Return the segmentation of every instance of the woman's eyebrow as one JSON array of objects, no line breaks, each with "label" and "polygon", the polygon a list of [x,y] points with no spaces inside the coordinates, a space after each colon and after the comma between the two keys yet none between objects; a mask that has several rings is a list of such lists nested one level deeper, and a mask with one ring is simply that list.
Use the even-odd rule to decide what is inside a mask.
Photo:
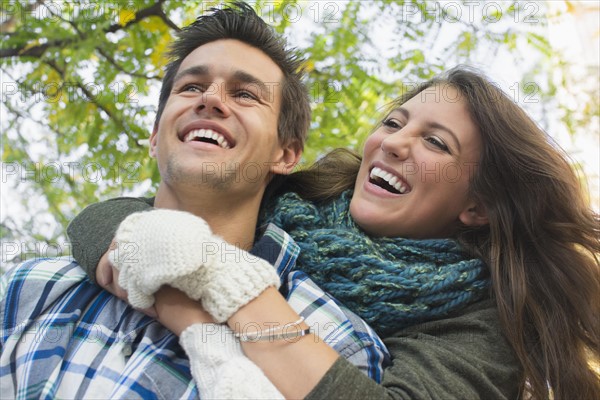
[{"label": "woman's eyebrow", "polygon": [[[456,145],[459,153],[461,149],[460,142],[457,136],[451,129],[444,125],[437,122],[428,122],[427,125],[433,129],[442,130],[448,133],[452,138]],[[404,117],[408,120],[410,117],[410,113],[407,109],[402,107],[398,107],[393,111],[397,111],[403,114]]]},{"label": "woman's eyebrow", "polygon": [[402,107],[399,107],[392,111],[397,111],[401,113],[407,119],[409,119],[410,115],[410,112],[406,109]]},{"label": "woman's eyebrow", "polygon": [[452,137],[457,147],[459,152],[460,152],[461,148],[460,143],[456,134],[449,128],[443,125],[436,122],[432,122],[428,124],[431,128],[445,131],[446,132]]}]

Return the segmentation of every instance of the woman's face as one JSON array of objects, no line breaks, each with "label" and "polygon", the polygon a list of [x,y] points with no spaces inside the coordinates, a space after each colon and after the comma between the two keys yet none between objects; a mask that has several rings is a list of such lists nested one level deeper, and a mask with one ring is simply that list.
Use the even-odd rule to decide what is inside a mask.
[{"label": "woman's face", "polygon": [[371,235],[392,237],[421,238],[451,237],[460,223],[468,225],[481,225],[487,223],[484,210],[469,198],[469,182],[477,167],[481,151],[481,137],[470,115],[460,92],[452,86],[446,85],[428,88],[394,110],[385,118],[383,123],[366,141],[363,157],[350,207],[351,214],[358,225]]}]

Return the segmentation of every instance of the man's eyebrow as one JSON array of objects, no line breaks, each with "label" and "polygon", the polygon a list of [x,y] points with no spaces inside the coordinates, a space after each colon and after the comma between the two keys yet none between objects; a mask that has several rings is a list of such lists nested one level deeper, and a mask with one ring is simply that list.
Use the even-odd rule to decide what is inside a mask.
[{"label": "man's eyebrow", "polygon": [[238,70],[233,75],[233,80],[240,83],[248,84],[252,84],[257,86],[261,93],[269,93],[267,86],[263,81],[256,77],[244,71]]},{"label": "man's eyebrow", "polygon": [[187,76],[203,76],[208,74],[209,73],[209,69],[208,67],[203,65],[198,65],[200,66],[194,66],[178,72],[172,82],[176,82],[181,79]]},{"label": "man's eyebrow", "polygon": [[[268,93],[268,87],[262,80],[247,72],[238,70],[233,73],[232,77],[232,81],[245,84],[251,84],[256,85],[261,92]],[[187,76],[193,76],[198,77],[205,76],[209,74],[209,67],[204,65],[197,65],[178,72],[173,81],[176,82],[181,79]]]},{"label": "man's eyebrow", "polygon": [[[442,130],[448,133],[453,139],[457,147],[459,152],[461,148],[460,143],[456,134],[449,128],[443,125],[436,122],[431,122],[427,124],[432,128],[438,130]],[[410,115],[410,112],[406,109],[402,107],[399,107],[394,110],[403,114],[406,119],[409,119]]]}]

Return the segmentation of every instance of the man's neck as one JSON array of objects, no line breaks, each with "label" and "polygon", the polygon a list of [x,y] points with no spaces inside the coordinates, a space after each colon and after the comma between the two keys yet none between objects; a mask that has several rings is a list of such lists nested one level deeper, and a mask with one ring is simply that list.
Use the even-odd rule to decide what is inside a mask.
[{"label": "man's neck", "polygon": [[197,189],[190,193],[181,193],[182,190],[175,191],[162,181],[156,195],[154,206],[158,208],[174,209],[189,212],[204,219],[209,225],[212,231],[226,241],[248,251],[253,246],[254,238],[262,194],[242,199],[238,196],[223,193],[216,190],[204,189],[199,194]]}]

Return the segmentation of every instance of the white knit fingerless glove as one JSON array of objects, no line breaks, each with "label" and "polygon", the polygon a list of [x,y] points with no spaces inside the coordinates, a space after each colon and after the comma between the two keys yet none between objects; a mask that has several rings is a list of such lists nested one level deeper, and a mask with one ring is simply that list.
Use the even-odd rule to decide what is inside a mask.
[{"label": "white knit fingerless glove", "polygon": [[119,271],[119,283],[128,293],[128,299],[131,305],[138,308],[147,308],[154,304],[153,294],[163,285],[169,285],[182,291],[195,300],[201,300],[204,308],[218,322],[224,322],[241,307],[253,299],[270,286],[279,287],[280,280],[274,267],[266,261],[254,256],[226,242],[212,233],[207,223],[202,219],[190,213],[174,210],[159,209],[150,211],[135,213],[127,217],[120,225],[116,233],[115,239],[118,245],[109,255],[109,259]]},{"label": "white knit fingerless glove", "polygon": [[259,367],[247,358],[244,354],[238,339],[234,337],[233,332],[226,325],[218,324],[194,324],[185,329],[180,336],[180,343],[189,357],[192,374],[200,393],[200,398],[205,399],[283,399],[283,396],[268,379]]}]

